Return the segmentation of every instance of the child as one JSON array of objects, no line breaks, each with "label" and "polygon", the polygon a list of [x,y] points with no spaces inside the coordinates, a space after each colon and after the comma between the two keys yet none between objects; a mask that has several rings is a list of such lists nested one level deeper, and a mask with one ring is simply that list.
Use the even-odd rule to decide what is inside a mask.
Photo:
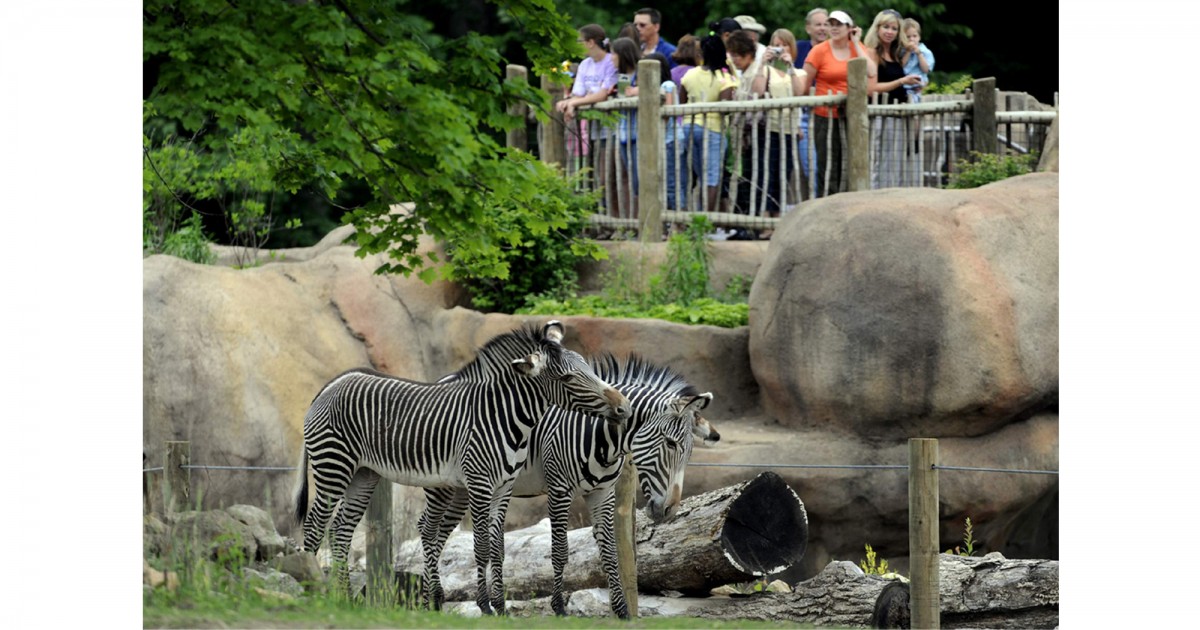
[{"label": "child", "polygon": [[929,80],[928,76],[934,66],[934,55],[921,41],[921,26],[915,19],[907,18],[902,21],[901,28],[904,37],[905,51],[902,59],[905,75],[918,75],[921,79],[921,84],[916,86],[905,85],[910,103],[920,102],[920,93]]}]

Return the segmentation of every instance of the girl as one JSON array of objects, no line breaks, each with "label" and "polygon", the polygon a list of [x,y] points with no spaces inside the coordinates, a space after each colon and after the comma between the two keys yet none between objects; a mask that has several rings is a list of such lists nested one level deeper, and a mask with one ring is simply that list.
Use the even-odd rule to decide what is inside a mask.
[{"label": "girl", "polygon": [[[687,116],[683,130],[692,174],[705,186],[706,209],[710,212],[716,212],[724,154],[726,147],[722,117],[718,112]],[[726,51],[724,43],[718,35],[710,35],[701,41],[702,65],[687,72],[682,78],[680,87],[680,103],[699,102],[714,102],[733,99],[737,83],[736,79],[726,66]]]}]

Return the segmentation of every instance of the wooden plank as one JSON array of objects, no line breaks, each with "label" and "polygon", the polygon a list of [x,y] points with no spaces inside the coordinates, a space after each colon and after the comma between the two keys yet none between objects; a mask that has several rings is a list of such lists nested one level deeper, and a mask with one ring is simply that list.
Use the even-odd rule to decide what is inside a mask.
[{"label": "wooden plank", "polygon": [[861,56],[847,62],[849,69],[845,133],[847,137],[848,167],[848,190],[852,192],[870,190],[870,124],[867,108],[867,60]]},{"label": "wooden plank", "polygon": [[385,479],[380,481],[373,492],[366,514],[366,601],[375,604],[395,605],[397,599],[392,536],[393,524],[393,484]]},{"label": "wooden plank", "polygon": [[614,524],[618,558],[618,569],[623,593],[625,597],[630,619],[638,619],[638,590],[636,548],[636,524],[635,520],[636,496],[638,489],[636,468],[631,455],[626,453],[625,462],[618,478],[616,493],[617,504],[614,517]]},{"label": "wooden plank", "polygon": [[938,472],[934,467],[938,461],[938,443],[936,439],[909,439],[909,536],[911,613],[912,627],[936,629],[940,627],[939,573],[938,556],[939,528],[938,511],[939,497]]},{"label": "wooden plank", "polygon": [[563,114],[557,111],[555,106],[561,98],[563,88],[552,83],[547,76],[541,76],[541,88],[550,95],[550,117],[548,122],[542,126],[542,133],[538,135],[542,140],[539,152],[541,161],[548,164],[556,164],[562,166],[566,164],[565,137],[565,124]]},{"label": "wooden plank", "polygon": [[[527,128],[526,118],[528,114],[528,107],[526,103],[518,101],[511,104],[508,109],[509,114],[520,118],[522,122],[518,127],[507,132],[506,141],[507,147],[527,151],[528,147]],[[510,64],[506,66],[506,79],[514,79],[527,84],[527,69],[523,66]]]},{"label": "wooden plank", "polygon": [[662,65],[655,59],[641,59],[638,64],[638,82],[639,86],[637,120],[638,126],[638,194],[637,216],[640,220],[639,237],[642,242],[658,242],[662,240],[662,193],[664,172],[661,158],[662,148],[664,144],[660,89]]},{"label": "wooden plank", "polygon": [[163,478],[164,508],[164,514],[192,509],[191,502],[190,470],[183,467],[190,465],[190,442],[184,441],[166,441],[165,446]]},{"label": "wooden plank", "polygon": [[997,154],[996,99],[995,78],[975,79],[973,86],[974,103],[973,112],[973,133],[974,139],[973,150],[986,154]]}]

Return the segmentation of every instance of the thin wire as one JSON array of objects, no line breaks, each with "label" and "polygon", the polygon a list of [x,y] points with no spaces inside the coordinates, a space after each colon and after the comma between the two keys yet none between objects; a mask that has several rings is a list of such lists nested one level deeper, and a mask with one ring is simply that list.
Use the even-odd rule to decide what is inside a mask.
[{"label": "thin wire", "polygon": [[156,467],[144,469],[143,470],[144,473],[149,472],[160,472],[164,470],[164,467],[159,466],[161,467]]},{"label": "thin wire", "polygon": [[1046,474],[1057,475],[1060,471],[1036,470],[1002,469],[992,468],[970,467],[943,466],[941,465],[934,465],[933,468],[939,470],[979,471],[988,472],[1020,473],[1029,474]]},{"label": "thin wire", "polygon": [[746,464],[724,463],[707,463],[689,462],[688,466],[715,467],[760,468],[802,468],[825,469],[907,469],[908,465],[816,465],[794,464],[780,464],[776,465],[766,464]]},{"label": "thin wire", "polygon": [[297,467],[269,467],[235,466],[203,465],[183,465],[179,468],[186,469],[224,470],[251,470],[274,471],[296,471]]}]

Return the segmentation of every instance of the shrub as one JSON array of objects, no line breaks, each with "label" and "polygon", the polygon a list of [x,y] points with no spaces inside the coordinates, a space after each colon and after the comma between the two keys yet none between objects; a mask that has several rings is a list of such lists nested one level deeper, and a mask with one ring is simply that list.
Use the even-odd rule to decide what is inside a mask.
[{"label": "shrub", "polygon": [[1033,153],[1019,156],[1001,156],[990,154],[983,154],[973,151],[971,160],[960,159],[957,166],[957,172],[952,175],[947,188],[962,189],[974,188],[1011,177],[1032,172],[1037,163],[1037,155]]},{"label": "shrub", "polygon": [[[445,246],[448,263],[433,273],[430,269],[420,274],[427,280],[437,276],[457,281],[469,290],[474,308],[484,311],[515,312],[533,299],[564,299],[576,293],[578,280],[577,266],[587,258],[604,259],[608,253],[594,242],[581,236],[597,202],[597,196],[577,194],[575,178],[563,178],[559,172],[538,162],[527,154],[513,154],[512,159],[524,161],[533,174],[540,194],[534,206],[498,203],[491,200],[482,225],[458,223],[429,226],[430,230]],[[495,241],[487,236],[498,235]]]},{"label": "shrub", "polygon": [[174,256],[200,264],[212,264],[216,259],[216,254],[210,249],[210,240],[203,231],[201,215],[193,211],[190,216],[180,228],[168,234],[161,248],[161,253]]},{"label": "shrub", "polygon": [[947,73],[935,72],[930,75],[930,81],[923,91],[926,94],[964,94],[966,90],[972,87],[974,79],[970,75],[965,73],[954,75]]}]

